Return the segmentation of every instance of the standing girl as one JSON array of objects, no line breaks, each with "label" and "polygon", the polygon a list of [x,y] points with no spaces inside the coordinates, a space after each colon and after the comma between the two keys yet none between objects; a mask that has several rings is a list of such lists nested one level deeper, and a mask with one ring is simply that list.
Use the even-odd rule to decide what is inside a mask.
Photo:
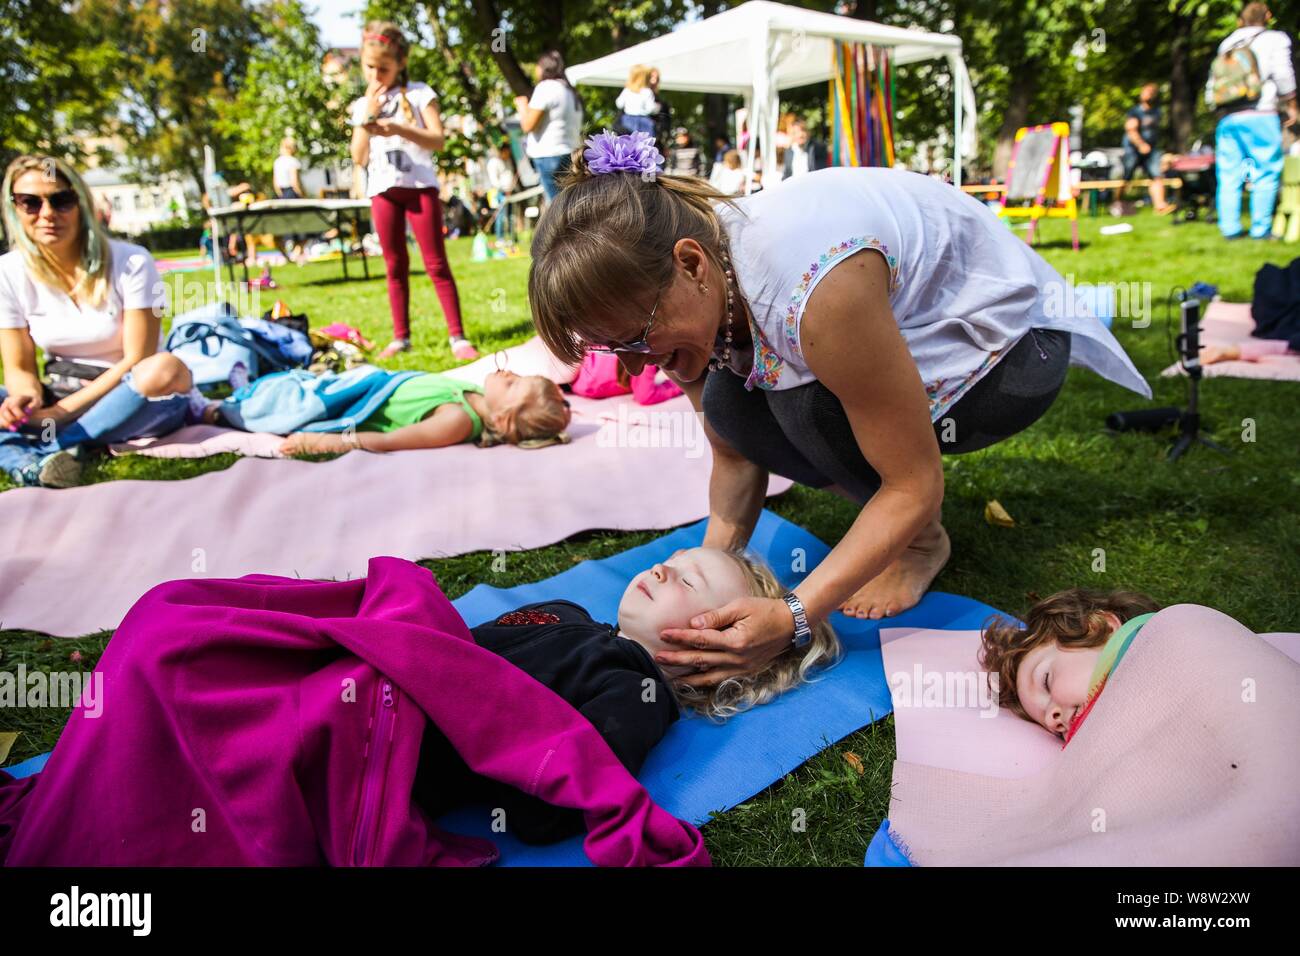
[{"label": "standing girl", "polygon": [[409,221],[447,320],[452,354],[463,361],[479,357],[476,348],[464,337],[457,288],[446,254],[443,236],[443,216],[432,152],[444,148],[445,138],[434,92],[425,83],[410,83],[407,72],[408,43],[398,27],[390,22],[372,21],[366,26],[361,47],[361,64],[368,91],[350,106],[351,122],[354,128],[351,150],[354,163],[367,169],[367,196],[372,200],[372,219],[384,253],[389,300],[394,324],[394,340],[378,356],[383,359],[410,349],[409,308],[409,263],[405,230]]}]

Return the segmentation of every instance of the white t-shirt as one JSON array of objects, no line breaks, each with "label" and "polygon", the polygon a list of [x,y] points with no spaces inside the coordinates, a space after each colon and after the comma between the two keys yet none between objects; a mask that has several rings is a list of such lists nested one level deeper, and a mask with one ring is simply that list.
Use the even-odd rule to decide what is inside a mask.
[{"label": "white t-shirt", "polygon": [[107,367],[123,359],[124,311],[128,309],[157,309],[160,317],[166,307],[166,290],[151,254],[143,247],[114,239],[110,240],[111,258],[109,292],[102,310],[84,304],[80,309],[64,291],[54,289],[29,275],[20,252],[15,250],[0,256],[0,328],[28,329],[33,340],[46,354],[47,359],[60,358]]},{"label": "white t-shirt", "polygon": [[634,116],[649,116],[656,112],[656,100],[654,92],[650,87],[644,87],[637,92],[625,87],[620,93],[616,101],[616,107],[626,114]]},{"label": "white t-shirt", "polygon": [[543,115],[531,132],[527,134],[525,149],[526,155],[533,158],[569,155],[581,142],[581,130],[582,114],[578,109],[575,93],[558,80],[549,79],[538,82],[528,104],[529,108],[543,111]]},{"label": "white t-shirt", "polygon": [[[437,188],[438,182],[432,152],[400,136],[372,136],[367,169],[367,198],[371,198],[391,188]],[[412,109],[417,127],[424,127],[423,109],[438,98],[427,84],[415,82],[405,86],[405,96]],[[400,101],[402,87],[394,87],[381,94],[379,117],[402,123],[408,123]],[[364,125],[367,109],[366,97],[360,97],[351,105],[351,121],[353,126]]]},{"label": "white t-shirt", "polygon": [[[754,314],[754,360],[745,388],[788,389],[816,380],[803,359],[799,335],[804,308],[818,282],[840,262],[862,249],[875,249],[884,256],[890,269],[890,305],[927,389],[932,420],[938,420],[1031,327],[1072,332],[1071,361],[1149,398],[1152,391],[1115,338],[1066,285],[1064,278],[978,200],[937,179],[906,171],[881,168],[831,167],[794,178],[772,189],[735,200],[745,216],[721,204],[716,207],[729,237],[736,278]],[[871,356],[863,356],[864,371],[870,367]]]},{"label": "white t-shirt", "polygon": [[294,187],[294,173],[301,171],[301,163],[295,156],[282,154],[276,158],[273,164],[273,184],[277,193],[281,190]]}]

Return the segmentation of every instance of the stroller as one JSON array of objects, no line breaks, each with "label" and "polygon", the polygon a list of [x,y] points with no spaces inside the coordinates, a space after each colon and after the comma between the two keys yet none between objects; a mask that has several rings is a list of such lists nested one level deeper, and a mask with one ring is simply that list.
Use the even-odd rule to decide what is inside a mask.
[{"label": "stroller", "polygon": [[1201,209],[1214,210],[1216,191],[1215,154],[1212,149],[1179,157],[1171,163],[1165,175],[1176,175],[1183,181],[1179,194],[1179,200],[1182,205],[1181,220],[1188,222],[1197,221]]}]

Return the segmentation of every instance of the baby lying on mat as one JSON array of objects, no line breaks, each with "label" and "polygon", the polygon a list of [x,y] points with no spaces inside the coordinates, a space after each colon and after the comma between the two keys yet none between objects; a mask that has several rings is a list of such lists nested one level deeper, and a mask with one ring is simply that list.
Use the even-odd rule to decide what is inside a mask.
[{"label": "baby lying on mat", "polygon": [[[288,434],[279,449],[282,454],[342,453],[355,449],[378,452],[441,447],[473,441],[484,447],[505,442],[531,447],[567,440],[563,433],[571,419],[571,411],[558,385],[544,376],[520,376],[508,371],[491,372],[482,386],[437,373],[420,373],[401,381],[373,411],[354,427],[327,431],[281,431],[275,423],[291,422],[299,429],[319,419],[311,416],[312,409],[329,418],[316,385],[324,380],[297,370],[260,377],[225,401],[208,403],[203,414],[203,421],[251,431],[270,431]],[[366,373],[381,378],[388,374],[381,370],[361,368],[346,374]]]},{"label": "baby lying on mat", "polygon": [[[718,721],[771,700],[806,680],[813,670],[833,664],[841,654],[838,639],[827,623],[815,627],[810,643],[801,648],[792,645],[763,672],[751,678],[729,680],[706,691],[674,686],[674,678],[687,671],[679,667],[660,668],[652,656],[660,649],[672,649],[658,639],[662,629],[684,626],[693,616],[744,596],[779,596],[783,591],[769,568],[744,554],[709,548],[682,549],[632,579],[622,596],[615,625],[598,622],[576,603],[559,600],[528,605],[471,629],[476,643],[515,664],[566,700],[590,721],[630,772],[637,775],[649,753],[685,707]],[[478,803],[504,810],[506,829],[527,843],[550,843],[585,831],[580,811],[556,807],[500,783],[473,773],[432,723],[423,738],[414,798],[434,818],[459,805]]]},{"label": "baby lying on mat", "polygon": [[1078,588],[1062,591],[1035,604],[1025,616],[1025,627],[998,619],[987,624],[982,634],[980,665],[998,677],[998,702],[1026,720],[1034,721],[1068,742],[1080,725],[1134,636],[1160,606],[1143,594],[1125,591],[1103,591]]}]

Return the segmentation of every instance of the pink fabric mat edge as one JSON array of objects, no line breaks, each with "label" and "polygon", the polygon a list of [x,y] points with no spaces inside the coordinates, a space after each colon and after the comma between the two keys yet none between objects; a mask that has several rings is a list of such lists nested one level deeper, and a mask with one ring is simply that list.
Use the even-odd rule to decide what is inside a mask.
[{"label": "pink fabric mat edge", "polygon": [[[1228,345],[1249,339],[1255,324],[1251,314],[1251,304],[1214,301],[1209,304],[1201,321],[1201,334],[1202,344]],[[1244,361],[1227,361],[1204,366],[1203,370],[1206,377],[1233,377],[1255,379],[1300,381],[1300,355],[1271,355],[1254,362]],[[1161,372],[1162,378],[1184,374],[1176,362]]]},{"label": "pink fabric mat edge", "polygon": [[[1037,725],[1024,720],[1002,707],[991,712],[981,705],[989,699],[963,691],[965,697],[955,694],[937,707],[922,694],[910,694],[919,669],[922,684],[935,680],[929,675],[940,675],[955,688],[984,680],[975,658],[979,647],[979,631],[951,631],[910,628],[885,628],[881,630],[882,659],[894,706],[897,760],[937,768],[1010,779],[1030,776],[1045,768],[1063,750],[1060,740]],[[1259,637],[1300,663],[1300,633],[1268,633]]]}]

